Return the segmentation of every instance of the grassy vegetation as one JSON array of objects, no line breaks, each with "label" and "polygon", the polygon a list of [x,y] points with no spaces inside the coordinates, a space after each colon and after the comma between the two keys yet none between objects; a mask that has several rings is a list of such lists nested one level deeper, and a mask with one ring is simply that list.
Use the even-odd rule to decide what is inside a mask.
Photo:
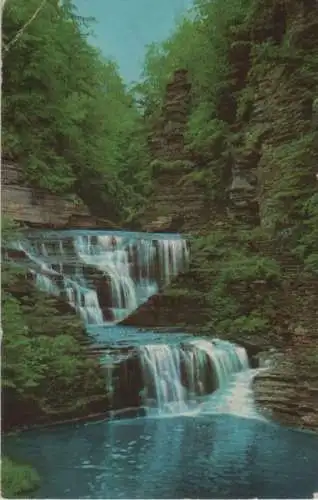
[{"label": "grassy vegetation", "polygon": [[3,456],[1,462],[1,496],[4,498],[24,498],[36,490],[40,484],[40,478],[35,469],[28,465],[21,464],[17,464],[7,457]]}]

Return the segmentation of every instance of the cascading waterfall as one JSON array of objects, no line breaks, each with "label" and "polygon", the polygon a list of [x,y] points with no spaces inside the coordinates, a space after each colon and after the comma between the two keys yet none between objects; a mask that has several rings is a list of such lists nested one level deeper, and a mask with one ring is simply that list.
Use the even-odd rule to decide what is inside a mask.
[{"label": "cascading waterfall", "polygon": [[[212,399],[212,406],[232,411],[237,408],[241,400],[239,396],[233,399],[230,392],[235,385],[248,396],[248,385],[251,378],[246,350],[229,342],[186,336],[176,343],[142,341],[142,345],[123,344],[117,339],[118,345],[107,341],[112,328],[103,328],[120,322],[178,274],[186,270],[189,260],[189,250],[187,242],[178,235],[164,235],[126,232],[88,231],[34,231],[17,243],[10,257],[10,248],[6,256],[16,261],[18,254],[33,276],[38,288],[53,295],[62,297],[79,312],[92,336],[90,325],[94,326],[94,335],[98,346],[102,345],[98,337],[104,337],[104,344],[109,347],[108,353],[101,358],[107,380],[107,390],[117,408],[141,406],[146,408],[148,413],[157,415],[180,414],[192,411],[211,409],[211,403],[207,404],[207,396],[218,394],[225,388],[221,399]],[[120,330],[118,326],[113,328],[116,339]],[[127,328],[123,334],[127,338]]]},{"label": "cascading waterfall", "polygon": [[144,385],[142,396],[149,413],[161,414],[170,413],[180,414],[196,407],[201,397],[223,388],[228,384],[236,373],[249,369],[248,359],[245,349],[229,342],[218,340],[195,339],[180,345],[147,345],[140,347],[139,354],[143,371]]},{"label": "cascading waterfall", "polygon": [[216,373],[216,377],[219,389],[228,384],[229,378],[232,374],[248,368],[249,366],[247,354],[244,348],[228,342],[215,339],[211,341],[204,339],[198,339],[191,342],[196,348],[194,352],[195,354],[195,365],[202,369],[198,378],[203,379],[202,366],[202,353],[206,355],[207,358],[214,368]]},{"label": "cascading waterfall", "polygon": [[177,274],[186,270],[189,259],[189,250],[187,242],[178,235],[167,235],[124,232],[90,231],[36,231],[30,233],[21,241],[16,244],[15,249],[22,253],[39,289],[67,300],[79,313],[87,325],[109,325],[120,322],[172,280]]},{"label": "cascading waterfall", "polygon": [[148,408],[155,407],[159,413],[169,411],[172,413],[181,413],[187,409],[186,398],[186,388],[182,385],[181,370],[181,352],[180,348],[166,345],[150,345],[143,346],[140,350],[141,361],[143,368],[145,386],[143,397]]}]

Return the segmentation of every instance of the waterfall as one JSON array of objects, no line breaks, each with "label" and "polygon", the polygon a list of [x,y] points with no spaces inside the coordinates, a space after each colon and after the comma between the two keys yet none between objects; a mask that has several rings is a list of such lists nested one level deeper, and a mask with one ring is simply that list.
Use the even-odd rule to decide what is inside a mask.
[{"label": "waterfall", "polygon": [[[122,334],[118,326],[110,326],[119,323],[179,274],[187,270],[189,259],[189,249],[187,241],[178,235],[167,235],[125,232],[94,231],[30,231],[10,249],[6,249],[6,258],[24,263],[39,289],[65,300],[80,314],[90,336],[94,338],[100,352],[107,346],[107,351],[101,359],[105,372],[108,392],[116,409],[144,407],[149,415],[182,414],[195,411],[210,411],[212,407],[229,411],[236,411],[241,402],[240,396],[233,399],[231,391],[235,387],[239,387],[247,402],[249,398],[248,385],[251,375],[245,349],[229,342],[216,339],[199,338],[183,334],[176,342],[176,334],[169,335],[169,340],[160,338],[153,332],[132,334],[125,328]],[[215,394],[219,396],[207,405],[207,398]]]},{"label": "waterfall", "polygon": [[186,398],[186,388],[182,385],[181,372],[181,350],[177,347],[173,347],[166,345],[149,345],[141,347],[140,352],[143,369],[145,386],[143,397],[148,408],[154,407],[157,408],[159,413],[167,411],[173,413],[181,413],[187,409]]},{"label": "waterfall", "polygon": [[[16,260],[17,251],[24,256],[24,263],[32,274],[38,288],[43,291],[63,298],[76,309],[87,325],[111,325],[122,321],[181,272],[186,270],[189,259],[189,250],[187,242],[178,235],[167,235],[126,232],[95,231],[31,231],[20,241],[15,244],[12,254]],[[7,253],[10,259],[10,248]]]},{"label": "waterfall", "polygon": [[202,397],[227,386],[235,374],[249,369],[248,359],[245,349],[229,342],[216,339],[211,340],[203,339],[195,339],[179,345],[147,345],[139,347],[139,354],[143,371],[144,387],[142,391],[142,397],[145,405],[148,409],[148,413],[157,414],[174,413],[178,414],[186,412],[192,408],[195,408]]}]

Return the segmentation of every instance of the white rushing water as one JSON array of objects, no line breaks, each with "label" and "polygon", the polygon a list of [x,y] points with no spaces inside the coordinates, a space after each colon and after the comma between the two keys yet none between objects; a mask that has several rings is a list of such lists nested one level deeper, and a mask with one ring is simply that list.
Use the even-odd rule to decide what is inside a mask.
[{"label": "white rushing water", "polygon": [[261,370],[257,369],[249,369],[238,373],[233,374],[227,385],[221,388],[207,398],[199,408],[199,413],[204,414],[229,414],[242,417],[251,418],[256,418],[260,420],[265,420],[265,418],[261,416],[255,407],[252,386],[253,377]]},{"label": "white rushing water", "polygon": [[153,413],[181,413],[187,410],[187,399],[186,388],[182,385],[181,364],[181,349],[175,346],[161,345],[148,345],[140,348],[140,355],[143,368],[144,380],[145,385],[143,397],[146,405],[149,409],[153,408]]},{"label": "white rushing water", "polygon": [[213,339],[193,339],[179,346],[162,344],[140,346],[139,353],[143,370],[144,382],[144,388],[142,396],[149,415],[163,416],[168,415],[208,413],[230,413],[243,416],[253,416],[257,414],[254,408],[251,385],[253,378],[257,371],[249,369],[248,358],[245,349],[229,342]]},{"label": "white rushing water", "polygon": [[[189,262],[189,250],[187,242],[178,235],[163,235],[122,232],[90,231],[32,232],[15,246],[25,257],[39,289],[63,298],[78,311],[87,326],[102,327],[119,323],[168,283],[179,273],[186,270]],[[213,339],[189,337],[176,344],[144,341],[134,350],[139,359],[143,380],[143,387],[135,390],[140,390],[141,404],[145,406],[148,414],[158,416],[204,413],[233,413],[244,416],[255,415],[251,387],[252,380],[256,372],[249,369],[248,359],[245,349],[229,342]],[[117,365],[126,362],[118,357],[118,348],[114,349],[116,364],[111,353],[112,345],[105,365],[107,373],[107,383],[115,398]],[[136,389],[129,386],[129,391]]]},{"label": "white rushing water", "polygon": [[16,248],[24,253],[28,261],[31,272],[34,276],[38,288],[48,293],[65,298],[79,313],[86,324],[116,324],[128,316],[181,272],[186,270],[189,260],[189,249],[186,241],[178,235],[156,235],[126,232],[114,233],[104,231],[100,232],[55,231],[46,233],[42,232],[32,233],[22,241],[17,243]]}]

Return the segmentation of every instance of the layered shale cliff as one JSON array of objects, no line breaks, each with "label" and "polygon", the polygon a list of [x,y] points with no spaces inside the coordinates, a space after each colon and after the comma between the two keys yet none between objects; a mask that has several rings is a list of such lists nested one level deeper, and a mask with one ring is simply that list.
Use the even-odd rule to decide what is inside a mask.
[{"label": "layered shale cliff", "polygon": [[2,160],[2,214],[20,224],[31,227],[46,228],[80,228],[109,227],[109,221],[104,221],[92,215],[88,207],[76,196],[66,198],[66,197],[56,195],[46,190],[32,187],[25,182],[22,169],[16,164]]},{"label": "layered shale cliff", "polygon": [[185,142],[186,119],[191,93],[186,71],[178,71],[168,88],[160,122],[152,140],[154,192],[142,220],[144,230],[179,230],[193,235],[191,268],[188,274],[180,277],[165,293],[156,297],[129,319],[130,323],[164,326],[173,321],[199,331],[203,330],[245,344],[252,353],[276,349],[272,368],[257,377],[255,383],[256,398],[259,406],[284,422],[317,430],[318,350],[318,271],[317,267],[318,239],[314,228],[317,185],[318,136],[315,108],[318,92],[317,70],[318,28],[318,6],[316,2],[270,0],[265,2],[254,1],[243,23],[231,28],[228,55],[230,74],[216,107],[216,118],[222,125],[222,152],[212,139],[209,155],[193,149]]},{"label": "layered shale cliff", "polygon": [[152,157],[151,169],[153,184],[153,194],[146,206],[144,214],[140,221],[144,230],[149,231],[186,231],[190,230],[198,217],[203,218],[205,213],[205,203],[204,194],[198,185],[194,182],[188,182],[188,177],[196,168],[195,162],[185,147],[185,138],[191,102],[191,88],[186,70],[177,70],[174,75],[173,79],[167,86],[160,117],[149,136],[149,145]]}]

